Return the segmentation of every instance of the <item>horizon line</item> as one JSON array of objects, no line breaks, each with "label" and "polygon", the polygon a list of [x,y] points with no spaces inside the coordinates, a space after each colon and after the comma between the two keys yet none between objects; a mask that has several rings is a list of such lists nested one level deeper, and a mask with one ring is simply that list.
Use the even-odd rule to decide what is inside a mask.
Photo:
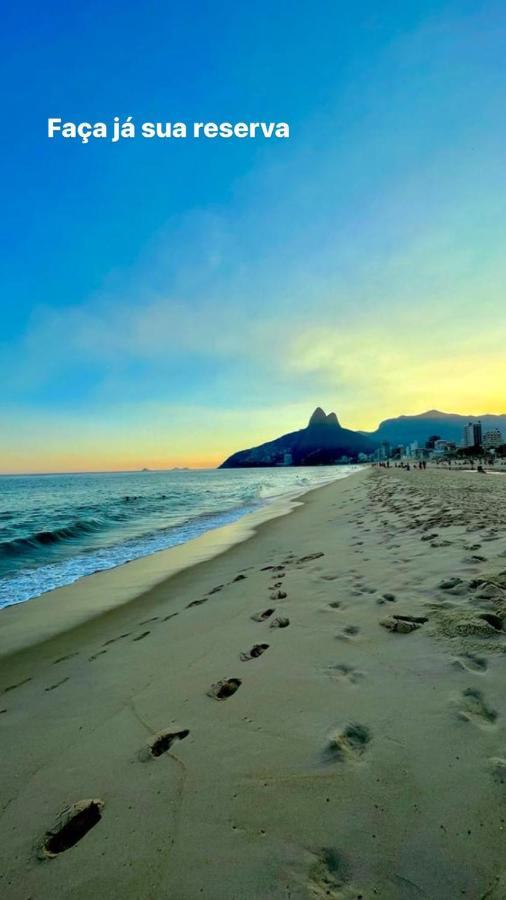
[{"label": "horizon line", "polygon": [[[20,471],[0,472],[0,477],[45,477],[55,475],[87,475],[110,474],[134,474],[179,471],[197,471],[216,470],[220,468],[221,462],[207,465],[179,465],[163,467],[140,467],[120,469],[94,469],[35,471]],[[380,420],[376,428],[371,431],[358,428],[353,429],[356,433],[366,435],[373,435],[384,423],[401,419],[419,419],[431,413],[446,416],[450,416],[469,420],[476,419],[480,420],[487,417],[506,418],[506,412],[496,413],[486,412],[478,414],[468,413],[457,413],[445,412],[434,407],[419,413],[403,413]],[[318,406],[314,409],[324,409]],[[304,430],[304,426],[300,430]]]},{"label": "horizon line", "polygon": [[165,468],[152,468],[148,467],[144,468],[120,469],[72,470],[39,471],[27,472],[23,471],[15,472],[0,472],[0,477],[38,477],[56,475],[76,475],[119,474],[143,474],[180,471],[199,471],[212,470],[220,466],[173,466]]}]

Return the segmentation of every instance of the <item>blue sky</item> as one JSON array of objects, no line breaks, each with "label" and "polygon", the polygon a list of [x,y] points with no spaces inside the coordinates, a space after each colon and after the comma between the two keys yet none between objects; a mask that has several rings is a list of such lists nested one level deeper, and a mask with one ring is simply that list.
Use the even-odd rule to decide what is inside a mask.
[{"label": "blue sky", "polygon": [[[5,11],[1,63],[5,95],[2,127],[3,215],[0,446],[0,471],[215,463],[231,451],[301,426],[316,404],[331,408],[351,427],[374,428],[383,417],[437,407],[463,413],[504,412],[504,314],[506,11],[502,3],[364,2],[355,10],[347,3],[111,3],[31,4]],[[115,114],[141,121],[288,121],[290,140],[80,142],[47,139],[47,118],[110,122]]]}]

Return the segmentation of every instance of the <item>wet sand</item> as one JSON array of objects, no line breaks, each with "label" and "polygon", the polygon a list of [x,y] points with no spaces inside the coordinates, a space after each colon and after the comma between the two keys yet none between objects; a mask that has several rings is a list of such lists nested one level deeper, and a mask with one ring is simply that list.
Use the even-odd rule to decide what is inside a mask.
[{"label": "wet sand", "polygon": [[[214,558],[173,575],[135,598],[96,617],[46,632],[42,643],[34,640],[37,599],[15,612],[17,622],[25,618],[30,646],[17,650],[21,625],[12,630],[0,661],[1,794],[0,894],[10,900],[77,898],[153,898],[225,900],[331,898],[335,900],[506,899],[506,693],[504,689],[506,658],[506,480],[470,472],[367,470],[307,494],[295,512],[261,525],[255,535]],[[94,576],[81,584],[93,591]]]}]

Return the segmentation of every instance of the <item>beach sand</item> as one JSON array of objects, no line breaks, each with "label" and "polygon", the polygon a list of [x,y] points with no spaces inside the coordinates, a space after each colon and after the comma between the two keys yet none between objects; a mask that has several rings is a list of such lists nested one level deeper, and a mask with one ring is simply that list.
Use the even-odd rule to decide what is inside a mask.
[{"label": "beach sand", "polygon": [[[45,597],[0,614],[31,637],[23,649],[7,638],[0,666],[1,792],[0,895],[7,900],[146,898],[154,900],[301,900],[320,897],[338,900],[504,900],[506,896],[506,630],[506,533],[506,478],[466,472],[366,470],[307,494],[296,511],[261,525],[253,536],[214,558],[173,575],[137,597],[72,625],[43,630],[45,640],[36,642],[37,625],[56,605]],[[92,576],[69,590],[67,599],[104,591],[102,576]]]}]

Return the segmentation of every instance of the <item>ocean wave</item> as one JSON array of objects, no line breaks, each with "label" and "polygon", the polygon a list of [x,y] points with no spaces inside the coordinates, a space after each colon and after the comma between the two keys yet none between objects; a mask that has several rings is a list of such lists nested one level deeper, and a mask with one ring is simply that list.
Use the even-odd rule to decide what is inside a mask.
[{"label": "ocean wave", "polygon": [[85,576],[185,542],[209,530],[231,522],[281,497],[294,498],[309,489],[347,474],[351,467],[337,471],[333,469],[304,471],[287,468],[230,472],[214,471],[188,472],[176,479],[169,473],[160,473],[141,483],[137,474],[86,476],[85,482],[78,476],[48,481],[33,476],[31,497],[23,481],[18,493],[14,482],[8,507],[2,511],[6,519],[17,503],[19,511],[13,522],[2,523],[0,545],[0,607],[26,600]]},{"label": "ocean wave", "polygon": [[35,532],[27,536],[14,538],[11,540],[0,542],[0,555],[7,556],[19,554],[25,551],[32,550],[69,540],[75,539],[87,534],[98,531],[103,527],[102,523],[96,520],[81,520],[70,525],[51,530]]},{"label": "ocean wave", "polygon": [[57,564],[48,564],[32,570],[27,568],[21,570],[11,577],[0,580],[0,609],[35,597],[43,593],[74,582],[85,576],[113,568],[144,556],[180,545],[213,529],[236,521],[252,509],[242,506],[225,512],[197,515],[174,527],[163,529],[93,551],[84,551],[77,555]]}]

